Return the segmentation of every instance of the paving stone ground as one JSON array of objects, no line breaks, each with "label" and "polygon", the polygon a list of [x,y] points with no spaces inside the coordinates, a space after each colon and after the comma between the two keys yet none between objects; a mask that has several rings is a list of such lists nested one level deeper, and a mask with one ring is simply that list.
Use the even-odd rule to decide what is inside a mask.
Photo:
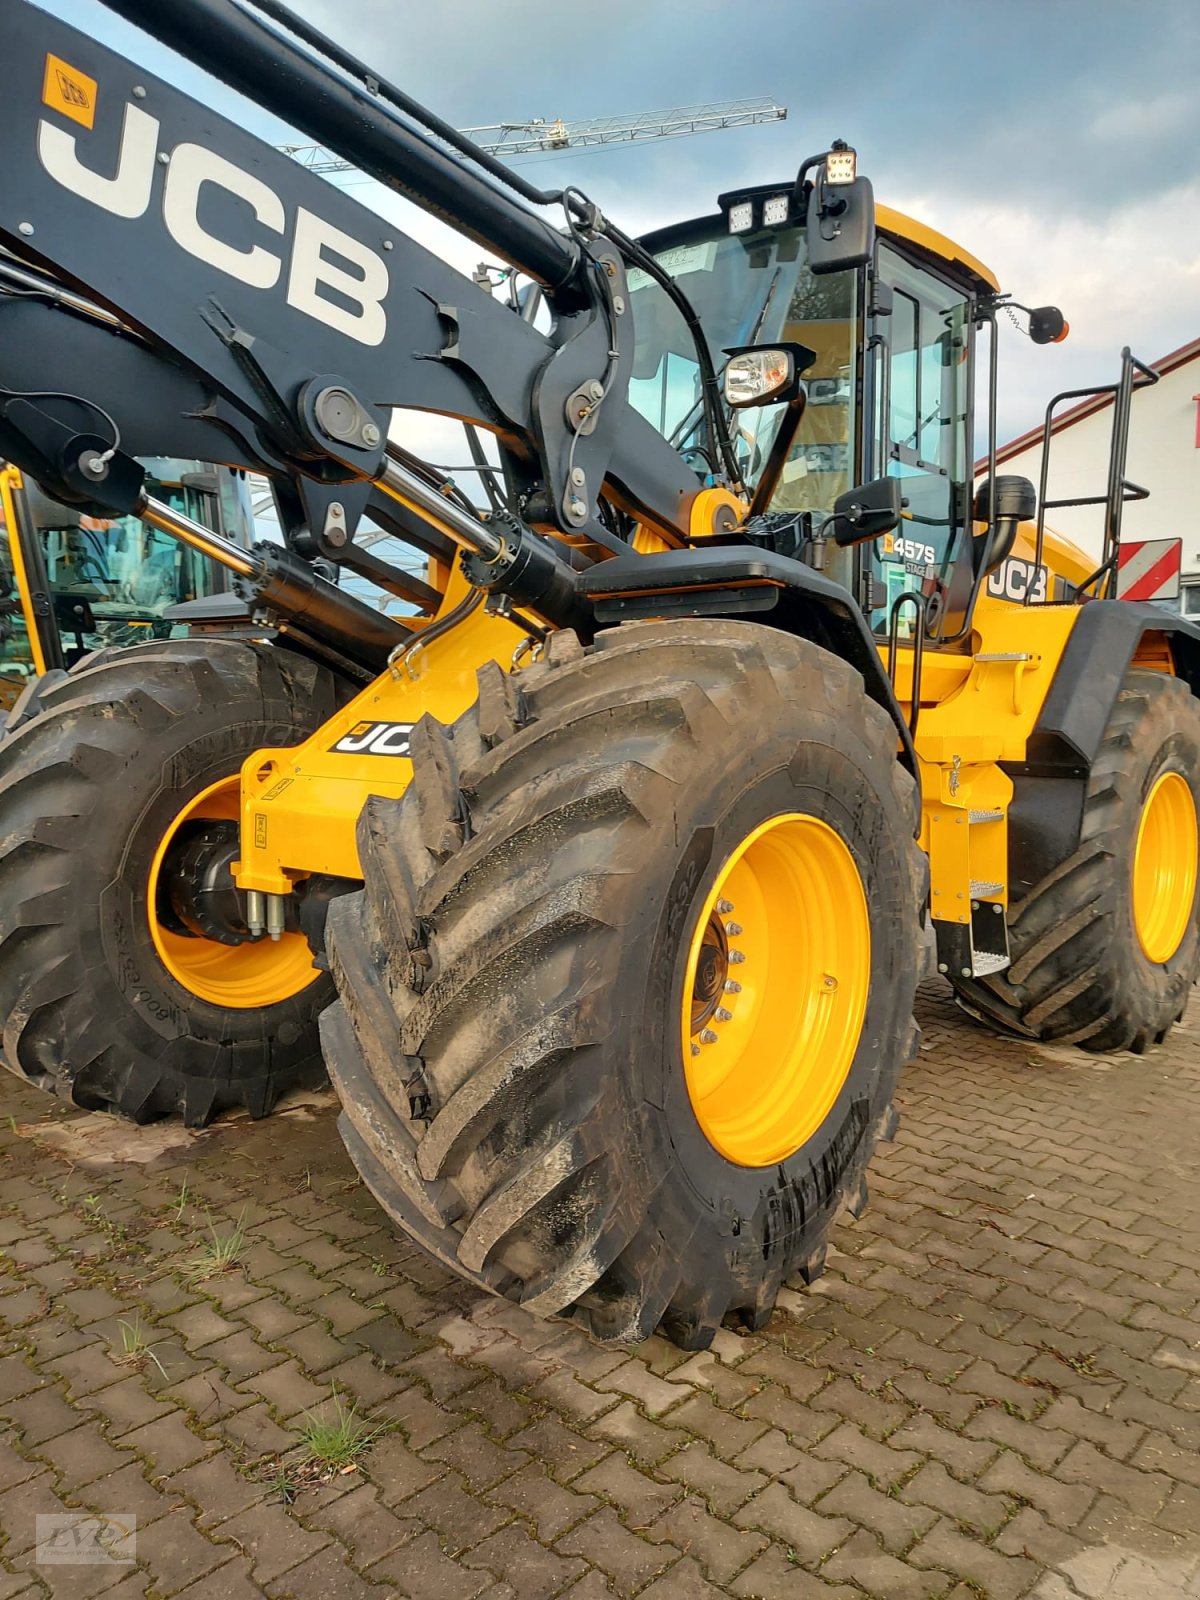
[{"label": "paving stone ground", "polygon": [[[1107,1059],[995,1040],[956,1013],[935,985],[923,995],[924,1050],[901,1091],[903,1126],[872,1164],[870,1212],[838,1223],[828,1274],[810,1291],[788,1287],[765,1334],[720,1333],[712,1351],[689,1357],[657,1338],[639,1348],[607,1348],[464,1287],[391,1230],[342,1153],[328,1096],[257,1124],[233,1120],[198,1135],[67,1112],[0,1072],[0,1598],[215,1600],[551,1600],[629,1600],[863,1600],[1181,1600],[1200,1592],[1200,1022],[1182,1026],[1164,1051]],[[71,1511],[137,1516],[135,1565],[37,1564],[34,1516]],[[307,1416],[330,1415],[333,1395],[378,1433],[354,1465],[325,1483],[305,1482],[295,1446]],[[229,1271],[198,1279],[188,1263],[241,1226],[245,1248]]]}]

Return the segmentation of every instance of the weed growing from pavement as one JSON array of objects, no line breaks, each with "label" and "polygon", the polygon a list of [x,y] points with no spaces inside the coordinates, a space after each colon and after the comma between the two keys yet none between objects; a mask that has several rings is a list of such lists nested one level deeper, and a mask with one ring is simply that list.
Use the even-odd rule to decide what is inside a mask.
[{"label": "weed growing from pavement", "polygon": [[352,1466],[357,1459],[384,1430],[381,1425],[370,1429],[358,1416],[353,1401],[347,1409],[341,1396],[335,1388],[332,1401],[332,1417],[325,1407],[323,1413],[305,1412],[306,1421],[301,1431],[306,1460],[328,1470],[335,1471]]},{"label": "weed growing from pavement", "polygon": [[215,1224],[210,1223],[210,1239],[200,1252],[187,1263],[186,1271],[189,1278],[195,1283],[233,1269],[247,1248],[247,1238],[244,1208],[234,1228],[226,1234],[219,1234]]},{"label": "weed growing from pavement", "polygon": [[121,1318],[118,1323],[121,1341],[121,1353],[119,1360],[124,1364],[142,1366],[147,1359],[154,1362],[165,1380],[167,1376],[166,1372],[150,1344],[139,1313],[132,1322]]}]

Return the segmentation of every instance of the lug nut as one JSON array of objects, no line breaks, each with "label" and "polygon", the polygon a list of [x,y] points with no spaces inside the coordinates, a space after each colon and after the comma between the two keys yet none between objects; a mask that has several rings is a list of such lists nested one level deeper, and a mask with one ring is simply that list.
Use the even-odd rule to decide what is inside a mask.
[{"label": "lug nut", "polygon": [[700,1037],[703,1043],[713,1043],[718,1042],[719,1037],[717,1033],[711,1029],[707,1028],[702,1030]]},{"label": "lug nut", "polygon": [[743,932],[742,926],[734,921],[731,921],[726,924],[726,931],[729,936],[737,936]]},{"label": "lug nut", "polygon": [[693,1057],[698,1056],[702,1053],[699,1045],[693,1042],[691,1045],[691,1053]]},{"label": "lug nut", "polygon": [[722,898],[718,900],[716,908],[719,914],[724,915],[730,914],[734,909],[733,903],[727,899]]},{"label": "lug nut", "polygon": [[729,952],[728,959],[731,964],[740,964],[744,962],[746,958],[744,952],[737,950],[733,950]]},{"label": "lug nut", "polygon": [[733,980],[727,980],[724,985],[725,992],[733,994],[740,993],[742,989],[741,984]]},{"label": "lug nut", "polygon": [[733,1019],[733,1013],[723,1007],[718,1007],[715,1013],[716,1019],[722,1022],[727,1022]]}]

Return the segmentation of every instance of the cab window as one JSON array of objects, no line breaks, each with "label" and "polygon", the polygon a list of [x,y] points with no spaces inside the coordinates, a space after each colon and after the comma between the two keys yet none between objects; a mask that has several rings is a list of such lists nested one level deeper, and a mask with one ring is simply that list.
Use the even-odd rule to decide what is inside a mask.
[{"label": "cab window", "polygon": [[[906,515],[897,533],[877,542],[873,568],[886,593],[886,602],[874,609],[872,621],[878,631],[886,628],[889,609],[898,595],[910,589],[934,589],[946,580],[956,541],[955,511],[969,477],[968,440],[969,307],[966,296],[934,274],[913,265],[887,246],[880,246],[880,276],[892,290],[892,315],[884,322],[886,381],[877,384],[876,432],[882,473],[905,479]],[[905,612],[901,632],[911,631],[911,612]]]}]

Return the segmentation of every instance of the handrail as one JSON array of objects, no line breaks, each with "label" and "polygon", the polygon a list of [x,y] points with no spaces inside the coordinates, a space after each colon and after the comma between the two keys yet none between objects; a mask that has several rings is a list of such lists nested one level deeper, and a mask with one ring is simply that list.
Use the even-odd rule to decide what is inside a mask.
[{"label": "handrail", "polygon": [[922,670],[927,600],[924,594],[916,590],[906,590],[897,597],[889,610],[888,649],[887,672],[894,690],[898,652],[898,631],[900,610],[906,602],[912,604],[916,613],[916,625],[913,636],[913,672],[911,709],[908,723],[910,734],[915,737],[919,718],[921,676]]},{"label": "handrail", "polygon": [[[1042,439],[1034,570],[1041,568],[1044,548],[1046,510],[1102,504],[1105,508],[1104,540],[1101,564],[1077,589],[1078,594],[1099,581],[1106,592],[1113,584],[1119,550],[1123,509],[1125,502],[1148,499],[1150,491],[1125,477],[1132,395],[1135,391],[1159,382],[1160,374],[1132,355],[1129,346],[1123,348],[1121,374],[1117,383],[1063,391],[1053,397],[1046,408]],[[1063,401],[1112,396],[1114,411],[1105,494],[1048,499],[1049,461],[1055,410]],[[1036,585],[1030,584],[1022,603],[1033,604],[1032,596]]]}]

